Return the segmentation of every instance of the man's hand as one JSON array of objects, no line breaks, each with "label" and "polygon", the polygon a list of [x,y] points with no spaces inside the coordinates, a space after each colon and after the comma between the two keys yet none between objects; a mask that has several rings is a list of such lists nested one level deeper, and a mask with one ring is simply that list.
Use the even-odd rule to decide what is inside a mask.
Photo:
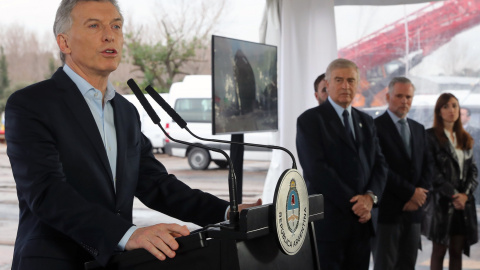
[{"label": "man's hand", "polygon": [[468,201],[468,197],[466,194],[462,193],[458,193],[454,195],[453,196],[453,204],[455,209],[458,210],[464,210],[467,199]]},{"label": "man's hand", "polygon": [[176,254],[174,251],[178,249],[179,245],[174,238],[176,237],[189,235],[190,233],[186,226],[181,226],[177,224],[157,224],[152,226],[136,229],[126,244],[125,249],[128,250],[143,248],[147,250],[159,260],[165,260],[167,256],[172,259]]},{"label": "man's hand", "polygon": [[238,211],[240,212],[244,209],[256,206],[262,205],[262,200],[259,198],[255,203],[249,204],[241,204],[237,207],[239,208]]},{"label": "man's hand", "polygon": [[368,222],[371,218],[371,212],[369,212],[365,215],[360,217],[359,221],[360,223],[364,223]]},{"label": "man's hand", "polygon": [[410,200],[410,201],[414,203],[419,207],[420,207],[425,203],[427,196],[428,190],[427,190],[423,188],[417,187],[413,195]]},{"label": "man's hand", "polygon": [[415,211],[419,209],[419,206],[411,200],[409,201],[404,205],[403,210],[404,211]]},{"label": "man's hand", "polygon": [[370,212],[373,206],[373,201],[371,197],[367,194],[368,195],[357,195],[351,198],[350,202],[354,204],[352,208],[353,212],[358,216],[360,217],[360,222],[363,223],[367,222],[371,217],[371,213]]},{"label": "man's hand", "polygon": [[[262,200],[259,198],[255,203],[249,204],[242,204],[238,205],[238,211],[239,213],[244,209],[256,206],[262,205]],[[229,218],[230,212],[228,212],[227,215],[227,219]]]}]

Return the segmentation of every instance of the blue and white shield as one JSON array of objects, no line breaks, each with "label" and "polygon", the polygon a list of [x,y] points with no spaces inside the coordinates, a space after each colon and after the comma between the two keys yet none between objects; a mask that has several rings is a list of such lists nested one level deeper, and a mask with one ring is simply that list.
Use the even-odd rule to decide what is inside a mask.
[{"label": "blue and white shield", "polygon": [[303,178],[296,169],[289,169],[282,174],[277,185],[274,197],[275,213],[275,227],[279,245],[280,245],[282,252],[288,255],[295,255],[301,248],[308,233],[309,209],[309,198],[305,182]]},{"label": "blue and white shield", "polygon": [[[286,214],[288,228],[290,232],[294,233],[298,227],[299,222],[300,208],[300,202],[297,190],[293,186],[293,189],[291,186],[288,196],[286,208],[287,216]],[[294,182],[294,180],[291,181]]]}]

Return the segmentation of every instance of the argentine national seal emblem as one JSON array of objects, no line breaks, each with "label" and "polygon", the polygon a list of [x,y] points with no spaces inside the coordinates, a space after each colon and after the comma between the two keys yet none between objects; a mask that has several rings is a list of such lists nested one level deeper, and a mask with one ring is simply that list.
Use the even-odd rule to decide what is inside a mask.
[{"label": "argentine national seal emblem", "polygon": [[295,255],[301,248],[308,232],[309,208],[308,199],[308,194],[305,182],[303,178],[296,169],[291,169],[284,172],[278,182],[274,198],[275,212],[275,221],[278,240],[281,248],[284,253],[288,255]]},{"label": "argentine national seal emblem", "polygon": [[296,181],[292,178],[290,184],[290,189],[286,205],[287,218],[287,222],[288,228],[290,232],[294,233],[298,227],[299,222],[300,208],[300,202],[298,198],[298,192],[296,188]]}]

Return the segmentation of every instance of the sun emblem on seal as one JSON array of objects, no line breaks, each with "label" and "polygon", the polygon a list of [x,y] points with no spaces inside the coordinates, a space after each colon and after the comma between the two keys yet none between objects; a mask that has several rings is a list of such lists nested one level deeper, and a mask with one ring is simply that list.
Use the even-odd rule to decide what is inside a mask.
[{"label": "sun emblem on seal", "polygon": [[294,179],[293,178],[290,182],[290,187],[286,204],[287,215],[286,216],[288,228],[291,233],[294,233],[297,229],[299,224],[300,206],[300,202],[297,189],[296,188],[296,183]]}]

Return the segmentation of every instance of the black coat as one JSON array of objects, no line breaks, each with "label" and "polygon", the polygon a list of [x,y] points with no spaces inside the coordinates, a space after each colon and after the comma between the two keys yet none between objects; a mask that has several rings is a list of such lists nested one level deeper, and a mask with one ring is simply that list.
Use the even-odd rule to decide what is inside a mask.
[{"label": "black coat", "polygon": [[404,144],[402,138],[389,114],[387,112],[375,119],[375,123],[381,148],[389,167],[387,183],[379,207],[379,223],[386,224],[400,222],[402,216],[408,215],[412,223],[421,223],[421,211],[405,212],[403,210],[404,205],[409,201],[415,192],[415,188],[420,187],[428,190],[431,189],[432,173],[432,159],[427,144],[426,134],[423,125],[411,119],[407,119],[411,135],[411,159],[408,155]]},{"label": "black coat", "polygon": [[[315,227],[317,240],[324,241],[336,241],[351,237],[354,225],[359,224],[358,217],[352,212],[352,205],[349,201],[353,196],[371,191],[381,199],[386,180],[386,164],[380,148],[373,119],[366,114],[352,107],[352,116],[356,138],[355,143],[347,138],[344,126],[329,100],[321,105],[308,110],[298,117],[296,142],[297,150],[307,186],[310,194],[323,194],[324,198],[325,216],[324,220],[315,223]],[[376,211],[372,211],[372,220],[367,223],[369,227],[369,233],[373,235],[376,223]]]},{"label": "black coat", "polygon": [[[77,87],[61,68],[50,79],[15,92],[9,99],[6,106],[6,130],[7,150],[16,184],[20,210],[20,218],[15,247],[12,269],[63,269],[61,262],[74,261],[81,267],[85,261],[96,260],[104,266],[115,251],[118,242],[132,225],[132,211],[134,196],[138,197],[148,207],[183,220],[203,225],[222,221],[228,203],[213,196],[190,188],[167,172],[164,166],[153,156],[151,142],[141,133],[138,113],[133,105],[120,95],[116,94],[112,101],[118,146],[117,155],[116,190],[113,185],[113,178],[104,145],[89,107]],[[42,259],[42,264],[38,264],[37,258]]]},{"label": "black coat", "polygon": [[478,240],[478,236],[477,219],[473,192],[478,184],[476,180],[477,174],[477,168],[474,162],[472,149],[468,150],[464,150],[465,160],[464,158],[463,177],[464,181],[460,181],[459,174],[459,161],[452,145],[448,140],[442,144],[438,141],[433,129],[427,129],[427,135],[434,162],[433,190],[426,206],[426,214],[422,224],[422,233],[435,242],[448,245],[450,238],[449,232],[451,227],[454,208],[452,201],[452,197],[456,191],[467,194],[468,198],[463,215],[467,229],[465,242],[465,254],[469,255],[469,246],[475,244]]}]

